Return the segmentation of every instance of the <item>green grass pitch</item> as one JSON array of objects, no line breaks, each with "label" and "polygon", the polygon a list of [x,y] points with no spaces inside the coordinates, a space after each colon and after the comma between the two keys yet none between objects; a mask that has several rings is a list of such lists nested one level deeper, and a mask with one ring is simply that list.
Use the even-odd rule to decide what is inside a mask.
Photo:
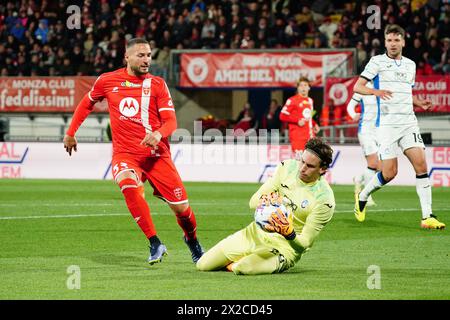
[{"label": "green grass pitch", "polygon": [[[306,253],[295,267],[282,274],[258,276],[239,276],[226,272],[200,272],[195,269],[175,218],[166,204],[151,196],[151,187],[146,187],[147,197],[159,236],[168,247],[169,254],[162,263],[150,266],[146,262],[148,255],[148,243],[128,212],[119,189],[110,181],[24,180],[0,180],[0,299],[240,299],[448,299],[450,295],[450,235],[448,230],[420,230],[420,207],[415,188],[388,186],[373,196],[378,206],[369,208],[365,223],[358,223],[353,217],[353,194],[351,186],[333,186],[337,205],[334,217],[321,234],[310,251]],[[248,200],[259,184],[203,183],[185,183],[191,203],[197,217],[199,239],[206,250],[221,239],[251,222],[254,215],[248,207]],[[433,206],[435,212],[444,223],[450,224],[450,188],[433,188]],[[74,265],[80,268],[80,289],[68,289],[68,267]],[[381,289],[369,289],[367,284],[372,274],[370,266],[379,266]]]}]

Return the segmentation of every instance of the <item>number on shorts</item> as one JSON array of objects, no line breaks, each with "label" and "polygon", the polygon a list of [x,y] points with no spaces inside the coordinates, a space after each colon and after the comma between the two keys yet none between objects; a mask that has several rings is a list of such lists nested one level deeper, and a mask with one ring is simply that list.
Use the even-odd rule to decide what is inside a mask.
[{"label": "number on shorts", "polygon": [[[120,162],[120,164],[121,170],[126,169],[128,168],[128,164],[124,162]],[[116,164],[113,168],[114,175],[116,175],[118,173],[119,169],[119,164]]]},{"label": "number on shorts", "polygon": [[421,137],[420,133],[413,133],[415,142],[423,143],[422,137]]}]

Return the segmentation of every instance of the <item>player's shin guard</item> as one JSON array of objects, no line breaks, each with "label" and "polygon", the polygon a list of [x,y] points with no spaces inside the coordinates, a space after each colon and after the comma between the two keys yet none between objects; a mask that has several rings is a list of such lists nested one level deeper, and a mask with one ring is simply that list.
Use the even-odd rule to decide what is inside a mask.
[{"label": "player's shin guard", "polygon": [[184,212],[176,214],[177,222],[182,229],[187,240],[191,240],[196,238],[196,227],[197,227],[195,215],[190,206],[184,211]]},{"label": "player's shin guard", "polygon": [[360,210],[362,211],[366,205],[369,195],[381,188],[381,187],[387,183],[387,182],[383,176],[381,171],[380,171],[372,177],[372,178],[369,182],[364,188],[359,195],[360,206]]},{"label": "player's shin guard", "polygon": [[422,213],[422,218],[425,219],[429,217],[432,213],[432,198],[431,185],[429,177],[427,173],[420,175],[416,175],[416,190],[420,201]]},{"label": "player's shin guard", "polygon": [[132,216],[148,239],[149,238],[157,234],[150,214],[150,210],[148,205],[142,194],[142,190],[138,187],[137,183],[134,179],[128,178],[123,180],[118,184],[124,196],[128,208]]},{"label": "player's shin guard", "polygon": [[387,182],[383,176],[381,171],[380,171],[372,177],[372,178],[362,191],[361,190],[360,196],[360,200],[362,201],[366,201],[370,194],[371,194],[382,187],[382,186],[386,184]]},{"label": "player's shin guard", "polygon": [[377,172],[377,170],[373,168],[367,167],[364,172],[363,177],[363,184],[366,185],[368,184],[373,177]]}]

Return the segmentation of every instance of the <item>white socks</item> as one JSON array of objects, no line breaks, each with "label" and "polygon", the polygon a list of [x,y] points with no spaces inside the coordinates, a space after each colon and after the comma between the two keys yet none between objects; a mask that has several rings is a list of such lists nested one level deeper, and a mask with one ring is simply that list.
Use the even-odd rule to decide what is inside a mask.
[{"label": "white socks", "polygon": [[367,201],[368,198],[370,194],[379,189],[385,184],[387,183],[383,177],[381,172],[378,172],[372,176],[371,180],[366,184],[364,188],[361,192],[359,196],[360,201]]},{"label": "white socks", "polygon": [[364,172],[363,175],[363,184],[366,185],[367,185],[374,175],[375,175],[377,171],[378,170],[367,167],[366,167]]},{"label": "white socks", "polygon": [[429,218],[432,213],[432,208],[431,210],[432,202],[432,198],[431,185],[430,180],[428,174],[424,173],[426,174],[416,176],[416,190],[419,197],[420,202],[422,211],[422,218],[424,219]]}]

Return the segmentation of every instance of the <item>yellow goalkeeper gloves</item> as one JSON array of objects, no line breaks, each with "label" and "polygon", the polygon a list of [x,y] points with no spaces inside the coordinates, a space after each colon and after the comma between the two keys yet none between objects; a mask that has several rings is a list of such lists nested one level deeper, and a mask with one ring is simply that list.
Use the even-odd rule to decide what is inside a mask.
[{"label": "yellow goalkeeper gloves", "polygon": [[276,232],[284,236],[287,240],[291,240],[295,239],[296,235],[293,225],[292,220],[286,217],[280,209],[279,209],[271,215],[269,219],[269,224],[265,226],[266,230],[273,232]]}]

